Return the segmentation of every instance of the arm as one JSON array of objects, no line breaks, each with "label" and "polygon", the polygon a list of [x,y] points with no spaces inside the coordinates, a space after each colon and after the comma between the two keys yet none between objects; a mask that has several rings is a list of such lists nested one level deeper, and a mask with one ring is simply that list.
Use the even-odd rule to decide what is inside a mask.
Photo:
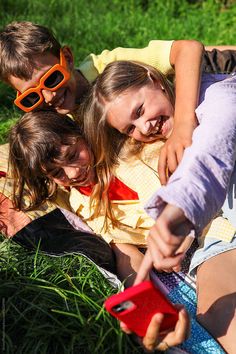
[{"label": "arm", "polygon": [[90,82],[94,81],[96,78],[104,69],[109,63],[119,60],[130,60],[142,62],[151,65],[165,74],[172,73],[173,75],[173,69],[170,62],[170,54],[171,48],[173,41],[157,40],[152,40],[146,47],[142,48],[125,48],[119,47],[112,50],[104,50],[101,54],[97,55],[92,53],[86,57],[84,61],[80,64],[79,69],[87,80]]},{"label": "arm", "polygon": [[195,115],[195,108],[197,107],[199,92],[201,69],[201,63],[203,51],[203,46],[200,42],[180,40],[173,43],[170,54],[170,64],[175,68],[176,86],[176,98],[174,118],[174,128],[172,133],[161,152],[158,169],[162,185],[166,183],[166,168],[168,164],[168,169],[172,174],[181,160],[184,149],[190,145],[192,141],[192,134],[194,129],[197,125],[197,121]]},{"label": "arm", "polygon": [[236,104],[235,96],[236,86],[236,76],[230,78],[212,85],[207,89],[204,100],[197,110],[197,114],[199,118],[200,124],[194,131],[192,146],[186,150],[182,161],[178,168],[171,177],[167,185],[159,189],[149,202],[146,209],[151,216],[155,219],[159,216],[167,204],[171,204],[182,209],[186,218],[193,224],[197,233],[201,233],[203,229],[216,214],[222,205],[225,199],[228,186],[234,165],[236,156],[235,141],[236,143],[236,122],[235,118]]},{"label": "arm", "polygon": [[210,51],[214,50],[215,49],[222,51],[225,50],[231,50],[235,51],[236,50],[236,46],[234,45],[221,45],[219,46],[205,46],[205,50]]},{"label": "arm", "polygon": [[117,244],[111,243],[111,246],[114,252],[116,257],[116,262],[117,272],[118,278],[122,281],[126,280],[125,281],[125,286],[127,287],[132,286],[137,272],[140,266],[144,256],[138,249],[135,245],[127,244]]},{"label": "arm", "polygon": [[139,279],[143,279],[153,262],[162,268],[164,259],[164,266],[172,266],[181,261],[181,254],[177,252],[188,230],[181,231],[180,236],[176,228],[180,226],[191,229],[192,224],[198,235],[216,214],[224,202],[226,194],[236,157],[236,122],[235,118],[236,104],[235,96],[236,88],[236,76],[210,86],[207,91],[204,102],[199,106],[197,113],[201,122],[194,132],[193,143],[186,151],[179,167],[171,177],[168,184],[157,191],[148,204],[146,209],[153,218],[157,220],[155,225],[152,229],[148,241],[149,250],[138,275]]}]

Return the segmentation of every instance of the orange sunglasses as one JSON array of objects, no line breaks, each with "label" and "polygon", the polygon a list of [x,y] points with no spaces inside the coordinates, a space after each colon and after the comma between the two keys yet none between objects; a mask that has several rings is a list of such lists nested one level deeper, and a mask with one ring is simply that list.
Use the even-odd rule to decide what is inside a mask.
[{"label": "orange sunglasses", "polygon": [[66,59],[61,48],[60,53],[60,64],[56,64],[51,67],[40,79],[38,86],[31,88],[27,89],[24,93],[17,91],[17,96],[15,100],[14,99],[14,104],[24,111],[29,112],[33,110],[43,102],[44,98],[41,91],[44,89],[50,91],[56,91],[67,82],[70,78],[70,74],[66,68]]}]

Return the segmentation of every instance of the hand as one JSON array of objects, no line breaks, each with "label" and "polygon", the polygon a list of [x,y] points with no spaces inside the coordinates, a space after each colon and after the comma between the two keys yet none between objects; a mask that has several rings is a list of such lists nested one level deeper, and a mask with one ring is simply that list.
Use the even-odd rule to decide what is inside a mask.
[{"label": "hand", "polygon": [[137,284],[146,279],[149,272],[153,265],[158,270],[164,270],[179,269],[181,262],[190,243],[189,239],[183,243],[186,237],[193,228],[192,224],[185,216],[181,209],[168,203],[150,231],[147,241],[148,245],[148,249],[136,277],[135,284]]},{"label": "hand", "polygon": [[160,155],[158,163],[158,172],[161,184],[166,184],[168,180],[170,174],[174,172],[182,159],[185,148],[191,145],[192,141],[192,136],[195,126],[184,123],[179,123],[173,130],[170,136],[160,151]]},{"label": "hand", "polygon": [[20,211],[15,210],[12,201],[6,197],[1,193],[0,194],[0,232],[4,234],[8,238],[12,237],[19,231],[24,227],[31,222],[31,220],[28,216],[28,215]]},{"label": "hand", "polygon": [[[178,345],[188,338],[190,329],[190,320],[187,312],[183,306],[177,305],[176,306],[179,310],[179,318],[174,329],[168,331],[164,333],[159,333],[160,327],[164,317],[164,315],[160,313],[155,314],[152,318],[147,330],[146,335],[142,338],[138,338],[138,341],[146,350],[151,351],[157,349],[161,351],[165,351],[169,347]],[[121,328],[125,333],[130,334],[131,332],[124,323],[121,322]]]}]

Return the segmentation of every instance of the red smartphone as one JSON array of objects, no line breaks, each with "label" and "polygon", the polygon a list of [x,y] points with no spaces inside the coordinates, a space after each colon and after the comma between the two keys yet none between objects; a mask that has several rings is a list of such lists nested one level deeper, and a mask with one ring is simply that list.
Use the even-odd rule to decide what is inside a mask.
[{"label": "red smartphone", "polygon": [[144,281],[144,282],[129,288],[118,294],[113,295],[106,300],[104,304],[107,311],[114,316],[126,324],[129,329],[141,337],[145,336],[149,324],[154,314],[159,312],[164,314],[164,318],[159,332],[161,332],[174,327],[178,319],[178,311],[163,293],[157,288],[154,285],[151,281]]}]

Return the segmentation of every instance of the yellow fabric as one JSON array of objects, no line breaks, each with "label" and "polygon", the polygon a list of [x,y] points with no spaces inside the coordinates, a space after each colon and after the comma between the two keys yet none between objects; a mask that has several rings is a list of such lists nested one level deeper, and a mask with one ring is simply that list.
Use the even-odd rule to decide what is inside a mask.
[{"label": "yellow fabric", "polygon": [[154,192],[160,187],[160,183],[157,172],[158,153],[162,144],[160,141],[152,144],[146,144],[139,159],[134,156],[121,160],[119,165],[114,172],[115,176],[133,190],[138,193],[140,200],[120,200],[112,202],[112,206],[115,217],[120,223],[118,227],[112,228],[111,223],[108,232],[104,231],[103,227],[105,219],[103,215],[95,219],[91,219],[90,204],[90,197],[83,195],[73,187],[71,191],[70,202],[73,209],[82,219],[86,220],[87,224],[98,234],[101,234],[104,239],[108,242],[121,243],[127,243],[139,245],[145,245],[147,236],[150,228],[154,223],[154,220],[149,217],[144,210],[143,206]]},{"label": "yellow fabric", "polygon": [[93,82],[96,78],[104,69],[106,65],[114,61],[121,60],[133,60],[143,62],[147,64],[151,65],[165,74],[173,74],[174,71],[170,63],[170,55],[171,47],[174,41],[157,40],[153,40],[149,42],[147,47],[138,49],[134,48],[125,48],[119,47],[110,51],[105,49],[100,55],[91,54],[85,58],[78,68],[89,82]]},{"label": "yellow fabric", "polygon": [[[120,222],[119,226],[114,228],[110,225],[109,231],[105,232],[103,228],[104,222],[104,216],[102,215],[95,219],[91,219],[90,202],[90,197],[83,195],[77,190],[72,188],[70,196],[70,203],[73,210],[92,228],[95,233],[100,234],[108,243],[112,242],[117,243],[128,243],[138,245],[145,245],[149,230],[154,225],[154,220],[149,217],[144,210],[143,206],[155,191],[160,188],[160,184],[157,172],[157,168],[159,151],[163,143],[159,142],[150,144],[146,144],[139,159],[135,156],[129,157],[120,161],[120,165],[115,170],[115,176],[132,189],[137,192],[139,196],[139,200],[131,200],[113,201],[112,206],[116,219]],[[202,239],[205,237],[213,237],[225,241],[230,241],[236,232],[235,228],[224,218],[220,216],[212,221],[205,230]]]},{"label": "yellow fabric", "polygon": [[9,148],[9,144],[2,144],[4,145],[0,145],[0,171],[7,172],[8,166],[8,160]]},{"label": "yellow fabric", "polygon": [[[38,218],[50,212],[56,208],[56,205],[53,203],[48,201],[41,206],[35,210],[26,212],[26,216],[27,215],[33,220]],[[10,199],[12,199],[12,189],[13,183],[12,179],[8,176],[7,178],[1,177],[0,180],[0,192]],[[7,173],[8,169],[8,160],[9,148],[9,144],[0,145],[0,170]],[[58,192],[56,198],[55,203],[67,209],[70,209],[69,202],[69,193],[65,190],[58,189]],[[25,205],[27,205],[27,197],[24,198]]]},{"label": "yellow fabric", "polygon": [[234,227],[228,220],[221,216],[218,216],[206,227],[201,238],[201,243],[203,242],[205,237],[209,237],[219,239],[226,242],[230,242],[236,233],[236,231]]}]

